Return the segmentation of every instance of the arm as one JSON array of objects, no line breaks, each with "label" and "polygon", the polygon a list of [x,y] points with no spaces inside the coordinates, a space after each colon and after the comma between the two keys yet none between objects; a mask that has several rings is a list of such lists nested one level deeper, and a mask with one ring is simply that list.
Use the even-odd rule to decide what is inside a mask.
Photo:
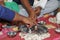
[{"label": "arm", "polygon": [[35,12],[33,8],[32,10],[31,4],[30,6],[29,0],[20,0],[23,5],[26,9],[29,15],[29,18],[33,20],[36,25],[36,21],[37,17]]},{"label": "arm", "polygon": [[29,2],[29,0],[21,0],[21,2],[24,6],[29,14],[30,15],[34,14],[34,11],[31,6]]},{"label": "arm", "polygon": [[26,24],[29,24],[32,28],[32,25],[36,24],[34,22],[34,21],[26,17],[22,16],[15,12],[7,8],[0,5],[0,18],[8,21],[13,21],[18,22],[19,21],[20,22],[21,21]]}]

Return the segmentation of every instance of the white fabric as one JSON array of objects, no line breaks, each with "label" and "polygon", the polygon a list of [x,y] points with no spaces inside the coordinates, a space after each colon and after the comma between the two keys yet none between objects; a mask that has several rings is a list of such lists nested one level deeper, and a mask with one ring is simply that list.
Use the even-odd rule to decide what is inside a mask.
[{"label": "white fabric", "polygon": [[43,0],[37,1],[39,0],[34,0],[33,8],[34,7],[35,7],[39,6],[43,8],[44,9],[47,2],[47,0]]},{"label": "white fabric", "polygon": [[28,33],[21,33],[20,31],[19,35],[20,37],[25,39],[26,40],[42,40],[46,38],[49,38],[50,36],[50,34],[48,33],[38,34],[30,33],[32,34]]},{"label": "white fabric", "polygon": [[56,16],[57,20],[57,23],[60,24],[60,12],[58,12]]}]

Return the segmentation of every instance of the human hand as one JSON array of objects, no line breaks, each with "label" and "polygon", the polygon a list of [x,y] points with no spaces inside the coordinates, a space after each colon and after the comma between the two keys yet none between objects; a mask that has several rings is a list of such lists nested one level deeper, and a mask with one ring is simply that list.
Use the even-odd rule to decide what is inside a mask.
[{"label": "human hand", "polygon": [[42,8],[38,6],[38,7],[35,8],[34,12],[32,11],[30,16],[29,17],[33,20],[34,20],[36,24],[37,16],[39,16]]},{"label": "human hand", "polygon": [[35,10],[36,16],[39,16],[42,8],[40,7],[36,7]]},{"label": "human hand", "polygon": [[33,15],[29,16],[29,20],[30,18],[36,25],[37,23],[36,19],[37,21],[37,17],[34,13]]},{"label": "human hand", "polygon": [[36,21],[37,17],[35,11],[33,11],[29,13],[31,13],[29,16],[29,18],[35,22],[36,25]]},{"label": "human hand", "polygon": [[34,24],[35,26],[35,22],[31,19],[30,18],[24,17],[22,21],[24,23],[26,24],[24,25],[30,25],[27,27],[31,28]]}]

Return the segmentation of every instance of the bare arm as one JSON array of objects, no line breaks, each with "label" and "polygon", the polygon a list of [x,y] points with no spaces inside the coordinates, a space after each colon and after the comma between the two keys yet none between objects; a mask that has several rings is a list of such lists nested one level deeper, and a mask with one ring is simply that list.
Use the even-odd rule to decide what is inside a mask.
[{"label": "bare arm", "polygon": [[31,6],[29,2],[29,0],[21,0],[21,2],[24,6],[28,12],[30,16],[31,15],[34,14],[34,11]]},{"label": "bare arm", "polygon": [[19,13],[15,13],[15,16],[12,21],[18,22],[17,21],[19,22],[20,20],[20,24],[22,22],[26,24],[29,24],[29,27],[33,27],[31,26],[35,25],[35,22],[32,20],[28,18],[18,14]]},{"label": "bare arm", "polygon": [[22,16],[17,13],[15,13],[15,16],[12,21],[22,21],[23,20],[23,16]]},{"label": "bare arm", "polygon": [[34,22],[34,21],[28,18],[18,14],[18,13],[11,10],[1,5],[0,6],[0,18],[5,20],[10,21],[18,22],[19,20],[19,22],[22,21],[23,23],[28,24],[32,27],[32,25],[36,24]]}]

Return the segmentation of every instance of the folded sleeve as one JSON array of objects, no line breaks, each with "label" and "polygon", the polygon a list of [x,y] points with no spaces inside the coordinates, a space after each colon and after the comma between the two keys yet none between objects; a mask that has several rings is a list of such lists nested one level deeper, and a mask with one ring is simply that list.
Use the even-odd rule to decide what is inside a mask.
[{"label": "folded sleeve", "polygon": [[7,8],[0,5],[0,18],[8,21],[12,21],[15,15],[15,12]]}]

